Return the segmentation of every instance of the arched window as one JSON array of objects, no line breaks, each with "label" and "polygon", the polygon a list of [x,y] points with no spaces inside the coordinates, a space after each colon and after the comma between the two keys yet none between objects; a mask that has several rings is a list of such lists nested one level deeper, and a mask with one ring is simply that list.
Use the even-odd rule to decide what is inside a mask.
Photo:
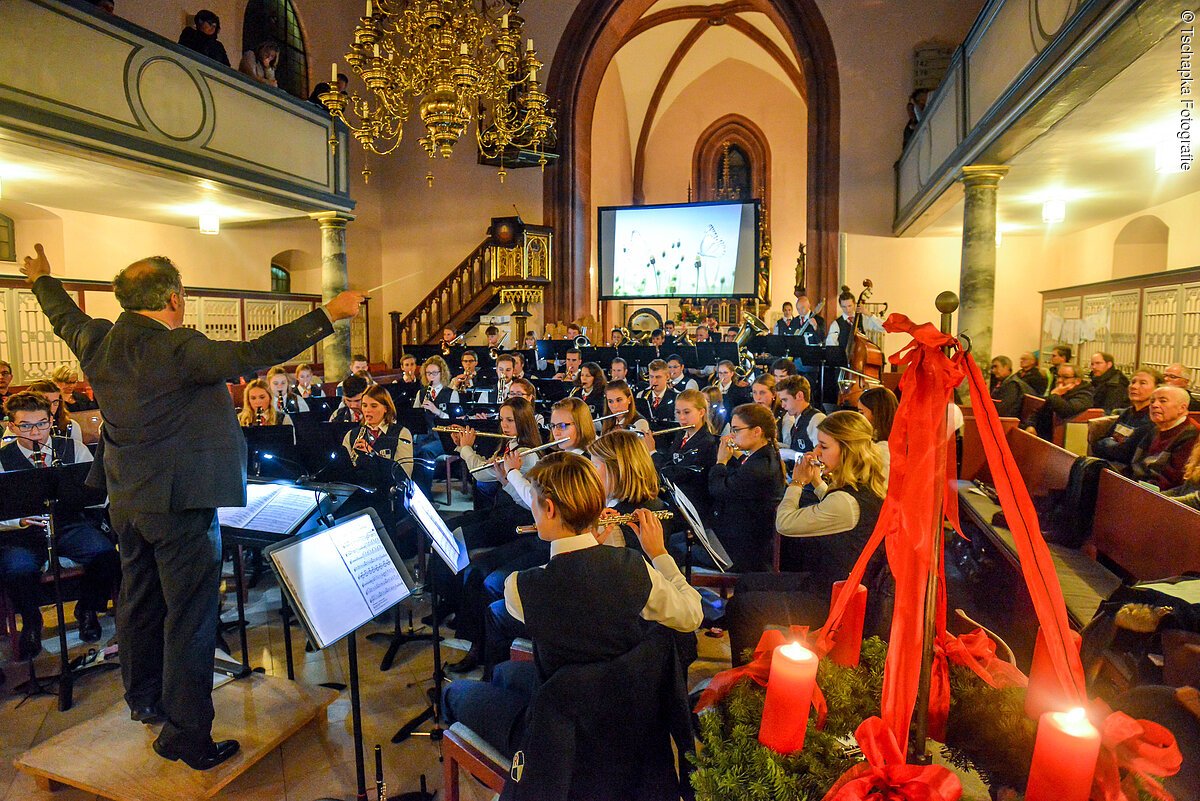
[{"label": "arched window", "polygon": [[298,18],[291,0],[248,0],[243,22],[243,51],[255,49],[262,42],[268,40],[276,42],[280,47],[280,55],[276,70],[278,87],[302,99],[307,98],[309,93],[307,56],[303,35]]},{"label": "arched window", "polygon": [[753,198],[754,192],[752,169],[750,158],[742,148],[735,144],[730,144],[721,155],[715,167],[717,178],[717,195],[723,199],[739,200]]},{"label": "arched window", "polygon": [[271,291],[275,293],[282,293],[286,294],[291,293],[291,275],[288,269],[276,263],[272,263],[270,268],[271,272]]},{"label": "arched window", "polygon": [[4,215],[0,215],[0,261],[11,262],[15,262],[16,258],[14,224],[12,219]]},{"label": "arched window", "polygon": [[737,114],[731,114],[718,119],[701,134],[696,143],[693,154],[693,182],[698,200],[736,199],[743,200],[758,198],[770,206],[770,152],[765,134],[749,119]]}]

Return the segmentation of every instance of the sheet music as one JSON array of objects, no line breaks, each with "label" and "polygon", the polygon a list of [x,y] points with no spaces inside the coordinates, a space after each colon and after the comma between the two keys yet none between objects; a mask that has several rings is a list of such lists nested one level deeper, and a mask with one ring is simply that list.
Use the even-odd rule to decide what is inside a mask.
[{"label": "sheet music", "polygon": [[314,511],[318,504],[319,497],[317,492],[292,486],[276,485],[276,491],[269,499],[266,505],[255,514],[244,528],[251,528],[257,531],[279,534],[285,534],[291,531]]},{"label": "sheet music", "polygon": [[270,555],[284,578],[297,611],[304,615],[319,648],[323,648],[337,641],[374,616],[371,612],[354,578],[346,567],[338,550],[326,531],[299,541],[288,547],[273,551]]},{"label": "sheet music", "polygon": [[236,528],[246,528],[249,521],[269,503],[277,490],[276,485],[266,484],[247,484],[246,490],[247,502],[244,507],[222,507],[218,509],[218,518],[220,525]]},{"label": "sheet music", "polygon": [[408,595],[408,590],[390,556],[384,547],[370,517],[362,516],[328,531],[328,535],[356,583],[373,617],[389,609]]},{"label": "sheet music", "polygon": [[421,490],[414,486],[408,505],[415,518],[427,535],[434,549],[449,568],[456,574],[466,567],[469,561],[465,544],[459,541],[449,529]]},{"label": "sheet music", "polygon": [[720,571],[724,572],[732,565],[732,561],[717,538],[705,530],[697,510],[683,491],[675,485],[673,495],[678,507],[697,539],[712,558]]}]

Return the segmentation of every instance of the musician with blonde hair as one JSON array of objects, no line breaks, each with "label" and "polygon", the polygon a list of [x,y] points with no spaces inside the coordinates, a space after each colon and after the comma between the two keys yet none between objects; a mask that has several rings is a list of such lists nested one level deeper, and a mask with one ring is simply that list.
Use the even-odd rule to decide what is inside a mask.
[{"label": "musician with blonde hair", "polygon": [[284,425],[293,425],[291,418],[285,413],[279,412],[272,400],[272,394],[266,379],[257,378],[244,385],[243,405],[238,417],[239,424],[244,427]]},{"label": "musician with blonde hair", "polygon": [[[590,458],[600,477],[607,494],[606,509],[601,518],[602,525],[606,517],[631,514],[634,510],[643,508],[653,512],[665,511],[668,507],[659,497],[660,488],[658,474],[649,453],[636,433],[624,430],[615,430],[596,440],[589,449]],[[597,537],[603,544],[618,547],[627,546],[640,550],[632,531],[628,526],[610,526],[599,530]]]}]

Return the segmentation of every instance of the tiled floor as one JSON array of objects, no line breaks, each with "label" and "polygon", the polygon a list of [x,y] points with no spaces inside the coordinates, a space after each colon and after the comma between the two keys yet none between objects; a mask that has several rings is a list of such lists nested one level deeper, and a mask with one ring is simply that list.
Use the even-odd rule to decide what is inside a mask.
[{"label": "tiled floor", "polygon": [[[390,672],[381,672],[378,667],[386,644],[367,641],[363,633],[390,630],[390,625],[374,625],[358,636],[368,786],[374,799],[373,745],[382,743],[386,778],[391,795],[415,790],[423,773],[431,790],[443,785],[437,747],[427,738],[414,738],[395,746],[389,740],[397,728],[423,708],[426,688],[431,685],[432,653],[428,642],[415,642],[402,647]],[[218,797],[235,801],[313,801],[326,798],[354,799],[356,786],[349,695],[346,689],[328,710],[327,718],[313,722],[228,786]],[[40,696],[22,704],[11,688],[25,679],[24,664],[12,664],[6,640],[0,646],[0,665],[6,676],[0,708],[0,799],[15,801],[90,801],[94,796],[72,789],[51,794],[38,791],[29,777],[16,771],[12,761],[28,748],[69,727],[82,723],[121,699],[120,671],[96,672],[80,680],[75,687],[75,706],[64,714],[57,711],[56,698]],[[274,583],[265,577],[259,588],[251,591],[248,611],[251,664],[277,676],[286,676],[282,629],[277,614],[279,595]],[[306,653],[299,634],[293,640],[297,682],[347,682],[348,670],[345,644],[339,644],[324,652]],[[692,668],[693,682],[728,666],[728,639],[699,636],[700,658]],[[39,673],[56,672],[56,638],[47,615],[46,652],[36,660]],[[466,801],[489,799],[492,794],[466,776],[461,784]],[[69,639],[72,654],[84,653],[72,628]],[[104,617],[105,639],[113,635],[112,619]],[[236,631],[227,635],[236,654]],[[220,722],[218,718],[213,735],[220,737]],[[226,611],[225,620],[236,618],[236,612]],[[416,605],[417,620],[426,610]]]}]

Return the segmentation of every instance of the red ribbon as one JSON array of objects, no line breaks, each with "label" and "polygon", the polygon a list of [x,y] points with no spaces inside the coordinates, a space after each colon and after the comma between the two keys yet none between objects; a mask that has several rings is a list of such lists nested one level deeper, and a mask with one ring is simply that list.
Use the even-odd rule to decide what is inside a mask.
[{"label": "red ribbon", "polygon": [[[777,629],[769,629],[764,631],[754,651],[752,660],[745,665],[716,674],[702,694],[694,711],[698,713],[714,705],[724,698],[739,681],[747,677],[765,688],[768,682],[771,662],[775,649],[779,646],[795,641],[807,644],[809,627],[792,625],[787,633]],[[827,705],[819,686],[814,688],[812,704],[817,713],[817,729],[823,728],[827,713]],[[822,658],[826,652],[814,647],[814,652]]]},{"label": "red ribbon", "polygon": [[918,766],[905,764],[904,755],[892,730],[879,717],[870,717],[857,728],[855,735],[867,761],[853,767],[843,774],[824,797],[824,801],[958,801],[962,794],[961,783],[952,772],[941,766]]},{"label": "red ribbon", "polygon": [[1172,801],[1173,797],[1163,789],[1157,777],[1175,775],[1182,765],[1182,755],[1171,732],[1162,726],[1149,720],[1136,720],[1122,712],[1111,712],[1101,724],[1101,749],[1091,796],[1092,801],[1138,801],[1144,794],[1161,801]]}]

